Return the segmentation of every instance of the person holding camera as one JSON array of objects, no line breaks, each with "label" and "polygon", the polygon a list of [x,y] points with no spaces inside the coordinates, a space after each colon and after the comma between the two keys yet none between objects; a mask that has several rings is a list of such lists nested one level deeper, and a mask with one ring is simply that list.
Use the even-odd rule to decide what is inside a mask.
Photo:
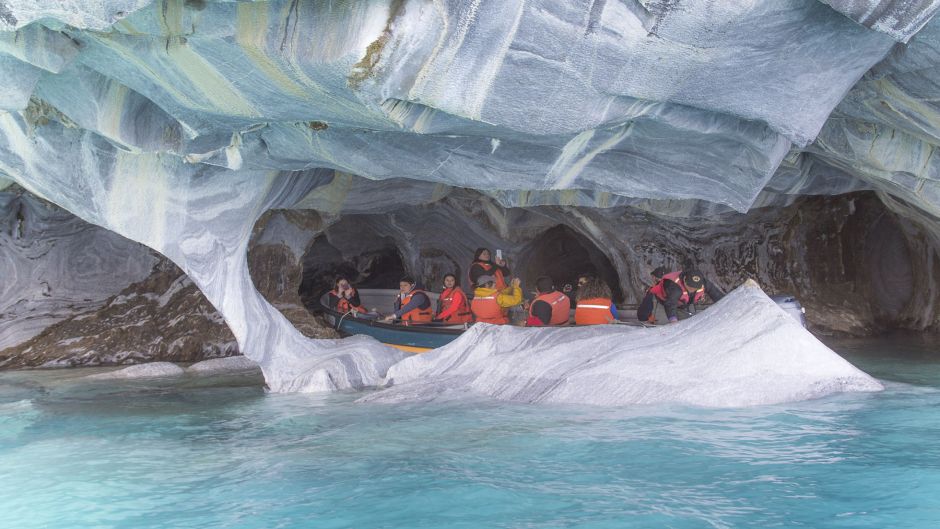
[{"label": "person holding camera", "polygon": [[495,261],[491,260],[491,254],[488,248],[480,247],[475,251],[473,263],[470,265],[468,273],[471,286],[478,286],[480,277],[485,275],[494,277],[497,290],[503,290],[507,288],[506,278],[509,278],[511,274],[506,261],[502,256],[499,250]]},{"label": "person holding camera", "polygon": [[358,292],[351,285],[348,279],[342,276],[337,276],[334,283],[334,289],[329,292],[329,308],[345,314],[351,312],[365,313],[368,311],[362,306]]}]

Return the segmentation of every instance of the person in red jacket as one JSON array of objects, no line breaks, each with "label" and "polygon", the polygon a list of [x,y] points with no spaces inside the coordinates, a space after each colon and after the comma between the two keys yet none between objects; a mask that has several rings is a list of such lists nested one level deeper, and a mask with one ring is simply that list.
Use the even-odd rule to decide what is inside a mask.
[{"label": "person in red jacket", "polygon": [[568,324],[571,307],[571,300],[563,293],[556,290],[552,279],[543,275],[536,280],[536,286],[537,296],[529,307],[529,315],[526,322],[526,326],[555,326]]},{"label": "person in red jacket", "polygon": [[458,324],[461,323],[470,323],[473,319],[468,300],[466,295],[460,287],[457,277],[453,274],[445,274],[443,281],[443,289],[438,301],[438,312],[433,321]]}]

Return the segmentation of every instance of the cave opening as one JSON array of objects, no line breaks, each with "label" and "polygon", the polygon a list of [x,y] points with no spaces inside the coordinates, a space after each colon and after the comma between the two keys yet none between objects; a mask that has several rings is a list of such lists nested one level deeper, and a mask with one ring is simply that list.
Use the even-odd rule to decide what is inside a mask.
[{"label": "cave opening", "polygon": [[578,276],[584,274],[591,274],[606,282],[611,289],[614,302],[621,303],[624,298],[620,283],[619,274],[607,256],[587,238],[565,225],[557,225],[543,232],[537,237],[520,253],[520,276],[527,287],[533,289],[537,278],[544,275],[552,278],[559,290],[566,284],[576,285]]},{"label": "cave opening", "polygon": [[406,274],[404,263],[401,253],[393,243],[385,244],[350,257],[345,257],[341,251],[329,241],[325,235],[319,235],[306,251],[302,260],[302,278],[298,293],[304,305],[309,308],[315,307],[321,294],[333,287],[335,276],[342,275],[348,278],[350,282],[358,288],[396,288],[400,278]]}]

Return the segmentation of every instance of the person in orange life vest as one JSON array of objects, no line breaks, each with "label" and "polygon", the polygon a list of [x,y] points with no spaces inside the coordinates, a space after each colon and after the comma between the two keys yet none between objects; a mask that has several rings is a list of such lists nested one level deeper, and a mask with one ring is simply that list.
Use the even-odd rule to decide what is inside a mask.
[{"label": "person in orange life vest", "polygon": [[416,281],[407,275],[400,280],[400,291],[395,301],[395,312],[391,315],[385,318],[386,322],[395,319],[400,319],[406,322],[431,322],[433,314],[430,299],[422,289],[416,287]]},{"label": "person in orange life vest", "polygon": [[570,300],[572,309],[575,308],[577,303],[576,298],[578,289],[589,281],[595,278],[590,274],[582,274],[578,276],[576,287],[569,284],[564,285],[562,292],[568,296]]},{"label": "person in orange life vest", "polygon": [[472,315],[466,295],[460,287],[457,278],[454,274],[445,274],[443,281],[444,289],[440,295],[438,303],[438,313],[433,321],[452,323],[467,323],[472,321]]},{"label": "person in orange life vest", "polygon": [[362,305],[357,290],[350,285],[349,280],[342,276],[338,276],[334,283],[334,289],[329,292],[329,307],[332,309],[344,314],[352,311],[360,313],[366,313],[367,311]]},{"label": "person in orange life vest", "polygon": [[494,277],[497,290],[504,290],[507,286],[507,280],[510,276],[510,271],[506,264],[505,259],[500,259],[495,262],[491,261],[491,255],[489,249],[481,247],[475,251],[473,263],[470,265],[468,273],[471,285],[478,285],[479,276],[488,275]]},{"label": "person in orange life vest", "polygon": [[578,288],[577,299],[577,305],[575,311],[575,321],[577,325],[591,325],[612,323],[617,321],[618,317],[612,298],[611,290],[604,282],[598,279],[590,279]]},{"label": "person in orange life vest", "polygon": [[556,290],[552,279],[543,275],[536,280],[536,286],[537,296],[529,307],[529,315],[526,322],[526,326],[554,326],[567,324],[569,320],[571,304],[570,299],[563,293]]},{"label": "person in orange life vest", "polygon": [[477,281],[477,287],[474,292],[474,298],[471,303],[471,309],[477,322],[482,322],[496,324],[509,324],[508,308],[522,304],[522,293],[519,278],[513,278],[509,286],[501,290],[496,288],[496,277],[488,275],[481,275]]},{"label": "person in orange life vest", "polygon": [[[670,323],[678,322],[677,309],[682,308],[691,315],[695,309],[695,304],[703,299],[706,294],[715,302],[723,298],[724,294],[719,288],[705,278],[701,273],[693,270],[663,273],[659,282],[649,289],[647,296],[653,296],[662,304],[667,317]],[[638,317],[642,315],[638,311]]]}]

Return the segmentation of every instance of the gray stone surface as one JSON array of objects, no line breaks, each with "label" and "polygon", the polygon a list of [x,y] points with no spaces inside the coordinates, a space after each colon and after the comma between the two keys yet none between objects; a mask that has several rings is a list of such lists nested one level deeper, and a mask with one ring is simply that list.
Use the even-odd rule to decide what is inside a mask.
[{"label": "gray stone surface", "polygon": [[[318,377],[320,387],[356,387],[376,382],[395,354],[367,342],[334,350],[305,338],[253,285],[246,260],[254,223],[270,208],[317,208],[331,224],[343,210],[381,215],[412,203],[434,202],[455,187],[476,189],[497,202],[479,205],[480,239],[505,239],[517,216],[495,206],[574,208],[557,210],[603,247],[624,248],[605,229],[618,207],[676,219],[700,218],[796,203],[798,195],[874,190],[889,208],[907,219],[918,284],[932,293],[940,201],[936,162],[940,32],[935,2],[782,0],[769,2],[491,0],[315,1],[71,0],[67,2],[2,0],[0,14],[0,184],[11,180],[87,221],[149,246],[178,264],[220,312],[247,356],[259,362],[275,389],[293,387],[282,359],[302,359],[304,377]],[[271,231],[274,242],[296,256],[304,236]],[[930,326],[937,312],[929,308],[916,325]],[[627,262],[639,256],[626,250],[614,258]],[[416,247],[429,235],[414,234],[410,243]]]}]

